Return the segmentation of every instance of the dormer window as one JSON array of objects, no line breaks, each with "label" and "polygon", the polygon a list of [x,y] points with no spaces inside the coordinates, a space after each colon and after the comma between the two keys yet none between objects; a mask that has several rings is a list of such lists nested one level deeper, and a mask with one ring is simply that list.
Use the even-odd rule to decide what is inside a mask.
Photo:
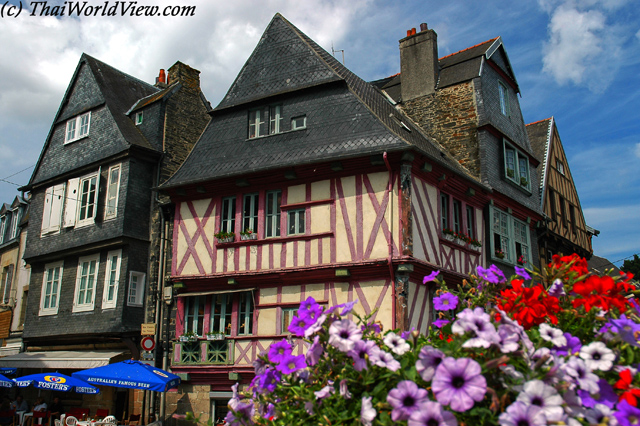
[{"label": "dormer window", "polygon": [[302,115],[304,116],[300,116],[292,118],[291,123],[291,130],[297,130],[306,128],[306,115]]},{"label": "dormer window", "polygon": [[531,187],[530,183],[528,157],[523,153],[511,145],[504,141],[504,150],[505,172],[506,178],[523,188],[529,190]]},{"label": "dormer window", "polygon": [[89,135],[91,112],[89,112],[73,118],[67,121],[66,127],[65,138],[65,144],[70,143],[77,140]]},{"label": "dormer window", "polygon": [[500,110],[503,115],[508,116],[509,114],[509,109],[508,92],[507,88],[502,82],[498,82],[498,86],[500,106]]},{"label": "dormer window", "polygon": [[143,122],[143,111],[136,113],[135,118],[135,124],[138,125],[142,124]]},{"label": "dormer window", "polygon": [[261,127],[264,122],[261,118],[261,110],[254,110],[249,112],[249,117],[248,136],[250,139],[262,136],[261,131]]},{"label": "dormer window", "polygon": [[274,105],[269,107],[269,134],[276,134],[282,132],[282,105]]}]

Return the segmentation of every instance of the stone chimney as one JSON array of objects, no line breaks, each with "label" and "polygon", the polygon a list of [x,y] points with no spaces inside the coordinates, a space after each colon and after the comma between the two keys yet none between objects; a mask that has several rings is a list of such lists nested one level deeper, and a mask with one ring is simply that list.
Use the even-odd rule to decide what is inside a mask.
[{"label": "stone chimney", "polygon": [[168,74],[167,83],[170,84],[176,81],[182,82],[183,86],[192,90],[199,90],[200,86],[200,79],[199,77],[200,71],[178,61],[168,69]]},{"label": "stone chimney", "polygon": [[438,77],[438,59],[437,36],[436,32],[427,28],[427,23],[420,24],[420,32],[417,34],[415,28],[407,31],[407,37],[399,41],[400,45],[401,83],[401,91],[402,101],[405,102],[423,96],[434,93]]}]

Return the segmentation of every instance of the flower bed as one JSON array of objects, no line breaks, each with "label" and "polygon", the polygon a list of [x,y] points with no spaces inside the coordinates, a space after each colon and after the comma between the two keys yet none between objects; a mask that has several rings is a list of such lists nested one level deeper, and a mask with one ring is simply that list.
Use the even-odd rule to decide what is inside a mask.
[{"label": "flower bed", "polygon": [[[281,425],[331,424],[336,425],[390,425],[394,424],[451,426],[470,425],[540,426],[549,424],[588,425],[603,424],[628,426],[640,424],[640,376],[638,372],[640,357],[640,306],[636,300],[624,297],[634,292],[630,274],[615,277],[588,274],[585,260],[575,255],[554,259],[541,275],[516,267],[517,275],[507,278],[497,267],[481,268],[462,285],[451,288],[441,281],[433,302],[438,314],[427,336],[414,332],[382,331],[379,324],[352,312],[354,302],[323,309],[311,297],[301,304],[289,327],[291,334],[308,342],[305,355],[294,355],[292,342],[286,340],[273,344],[254,365],[256,375],[250,386],[241,394],[234,385],[227,422],[232,425],[256,424]],[[437,274],[431,274],[425,281],[435,280]]]}]

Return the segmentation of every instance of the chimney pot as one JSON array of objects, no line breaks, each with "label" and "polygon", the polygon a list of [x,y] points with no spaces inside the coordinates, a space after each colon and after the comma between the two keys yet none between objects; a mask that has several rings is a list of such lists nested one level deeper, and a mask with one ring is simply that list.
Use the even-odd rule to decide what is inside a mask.
[{"label": "chimney pot", "polygon": [[411,30],[409,30],[411,29],[407,30],[407,37],[411,36]]},{"label": "chimney pot", "polygon": [[422,31],[426,31],[428,28],[427,23],[421,23],[420,25],[420,29],[421,33]]},{"label": "chimney pot", "polygon": [[415,27],[411,29],[411,35],[415,35],[416,33],[416,29]]},{"label": "chimney pot", "polygon": [[166,79],[165,69],[160,69],[159,74],[159,82],[164,83],[165,83]]}]

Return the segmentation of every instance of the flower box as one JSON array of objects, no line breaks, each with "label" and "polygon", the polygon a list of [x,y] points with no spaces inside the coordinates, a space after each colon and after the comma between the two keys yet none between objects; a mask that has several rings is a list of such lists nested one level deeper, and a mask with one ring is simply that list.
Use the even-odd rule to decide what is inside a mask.
[{"label": "flower box", "polygon": [[183,336],[179,336],[179,341],[182,342],[192,342],[197,340],[197,336],[185,335],[181,335]]},{"label": "flower box", "polygon": [[455,242],[460,245],[465,245],[466,243],[466,241],[462,239],[458,238],[455,238]]},{"label": "flower box", "polygon": [[256,233],[252,233],[250,234],[241,234],[241,240],[245,241],[248,240],[255,240],[257,239],[257,235]]},{"label": "flower box", "polygon": [[475,245],[471,244],[469,244],[469,247],[472,251],[481,252],[482,246]]},{"label": "flower box", "polygon": [[453,236],[455,235],[449,234],[443,234],[443,237],[447,240],[453,242],[454,242],[455,239],[457,239]]},{"label": "flower box", "polygon": [[207,340],[225,340],[226,336],[224,334],[218,333],[216,334],[207,334],[206,337]]},{"label": "flower box", "polygon": [[217,238],[217,242],[220,244],[233,242],[234,241],[234,237],[232,235],[231,237]]}]

